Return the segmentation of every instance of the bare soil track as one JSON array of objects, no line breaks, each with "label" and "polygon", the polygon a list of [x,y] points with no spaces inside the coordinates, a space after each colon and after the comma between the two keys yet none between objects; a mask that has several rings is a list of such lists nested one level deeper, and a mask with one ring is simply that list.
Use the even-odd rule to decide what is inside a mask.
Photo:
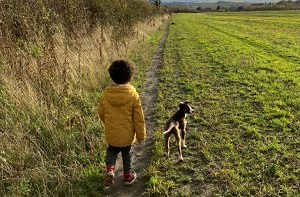
[{"label": "bare soil track", "polygon": [[169,31],[168,25],[167,26],[162,37],[155,55],[154,55],[152,63],[146,75],[146,80],[144,84],[143,92],[140,94],[143,106],[147,128],[147,138],[144,144],[140,145],[134,145],[132,149],[132,159],[133,167],[136,172],[138,176],[136,181],[133,185],[129,186],[125,186],[123,183],[123,179],[122,160],[119,154],[116,166],[116,171],[115,186],[110,187],[105,189],[101,196],[130,197],[149,196],[145,191],[146,174],[150,161],[152,153],[151,151],[153,140],[153,134],[155,127],[155,122],[152,117],[154,111],[159,80],[159,68],[162,66],[164,50]]}]

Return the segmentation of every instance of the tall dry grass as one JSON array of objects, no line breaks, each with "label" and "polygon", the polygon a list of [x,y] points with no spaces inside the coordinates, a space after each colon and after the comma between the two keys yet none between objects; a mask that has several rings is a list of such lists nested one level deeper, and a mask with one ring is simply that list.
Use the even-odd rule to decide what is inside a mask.
[{"label": "tall dry grass", "polygon": [[92,194],[90,190],[100,191],[102,186],[93,186],[94,181],[102,178],[99,172],[103,163],[103,147],[105,146],[101,132],[102,128],[95,109],[99,95],[104,87],[109,83],[106,73],[107,66],[111,60],[126,56],[127,52],[134,48],[152,31],[163,22],[161,15],[150,5],[146,1],[132,0],[117,0],[110,2],[103,0],[67,0],[63,1],[47,0],[1,0],[0,5],[0,140],[0,196],[71,196],[81,194]]}]

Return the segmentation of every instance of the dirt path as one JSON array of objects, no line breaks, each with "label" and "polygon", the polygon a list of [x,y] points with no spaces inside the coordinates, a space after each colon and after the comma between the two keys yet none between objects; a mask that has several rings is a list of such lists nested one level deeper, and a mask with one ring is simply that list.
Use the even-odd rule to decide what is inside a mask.
[{"label": "dirt path", "polygon": [[147,128],[147,139],[143,145],[134,145],[132,158],[134,170],[137,172],[138,177],[136,181],[133,185],[129,186],[123,186],[123,179],[122,162],[120,154],[118,157],[116,167],[117,168],[116,172],[115,187],[106,188],[101,196],[129,197],[130,196],[135,197],[144,196],[148,196],[145,192],[144,186],[146,179],[146,175],[148,167],[152,154],[151,150],[153,141],[153,134],[155,127],[155,122],[152,118],[156,101],[157,89],[159,81],[159,69],[162,64],[165,44],[168,36],[169,30],[168,26],[167,26],[161,40],[157,51],[153,58],[152,64],[148,71],[146,75],[146,80],[144,84],[144,91],[140,94],[143,106]]}]

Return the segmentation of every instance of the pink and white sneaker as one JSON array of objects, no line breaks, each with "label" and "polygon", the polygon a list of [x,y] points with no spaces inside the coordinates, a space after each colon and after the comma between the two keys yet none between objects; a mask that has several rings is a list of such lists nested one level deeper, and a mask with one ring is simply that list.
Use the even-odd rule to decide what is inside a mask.
[{"label": "pink and white sneaker", "polygon": [[115,175],[114,170],[114,166],[108,166],[107,168],[105,180],[105,184],[106,186],[110,186],[114,185],[114,181]]},{"label": "pink and white sneaker", "polygon": [[132,172],[124,173],[124,185],[131,185],[136,180],[137,176],[137,175],[134,171],[130,171]]}]

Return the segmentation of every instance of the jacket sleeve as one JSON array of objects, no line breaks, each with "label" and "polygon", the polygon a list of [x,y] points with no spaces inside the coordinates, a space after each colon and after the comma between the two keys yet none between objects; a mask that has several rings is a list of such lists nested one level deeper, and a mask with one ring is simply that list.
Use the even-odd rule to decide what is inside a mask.
[{"label": "jacket sleeve", "polygon": [[145,140],[146,136],[146,127],[144,117],[144,115],[140,99],[139,95],[137,95],[136,98],[133,108],[133,117],[134,127],[136,135],[137,140],[140,141],[140,142]]},{"label": "jacket sleeve", "polygon": [[98,114],[101,120],[104,122],[104,110],[103,99],[103,95],[100,99],[98,109]]}]

